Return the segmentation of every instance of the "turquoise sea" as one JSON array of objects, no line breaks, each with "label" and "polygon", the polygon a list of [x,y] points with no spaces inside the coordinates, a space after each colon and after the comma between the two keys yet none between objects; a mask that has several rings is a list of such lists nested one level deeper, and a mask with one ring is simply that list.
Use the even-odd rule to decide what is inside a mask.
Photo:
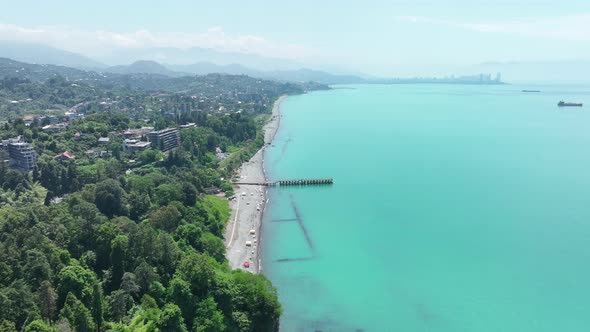
[{"label": "turquoise sea", "polygon": [[[283,104],[281,126],[272,146],[267,149],[265,165],[271,179],[333,177],[336,184],[329,186],[272,188],[263,224],[263,270],[278,289],[284,312],[281,322],[281,331],[536,331],[590,331],[590,86],[559,86],[361,85],[288,97]],[[556,103],[560,100],[587,102],[584,108],[557,108]],[[540,89],[541,93],[522,93],[521,89]]]}]

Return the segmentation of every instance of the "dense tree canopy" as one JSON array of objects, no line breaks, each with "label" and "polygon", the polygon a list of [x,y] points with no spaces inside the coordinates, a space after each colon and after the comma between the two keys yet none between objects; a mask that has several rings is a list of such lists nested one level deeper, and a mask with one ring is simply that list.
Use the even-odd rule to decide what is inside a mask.
[{"label": "dense tree canopy", "polygon": [[[198,198],[191,207],[177,201],[162,206],[149,204],[136,215],[136,221],[120,215],[128,212],[106,195],[115,193],[124,203],[126,196],[132,194],[149,196],[131,181],[126,182],[129,192],[115,180],[106,180],[79,193],[72,194],[60,203],[44,205],[41,197],[31,206],[3,205],[0,209],[0,308],[0,323],[29,331],[54,331],[58,325],[70,327],[74,331],[91,331],[106,330],[139,331],[149,327],[164,331],[272,331],[276,329],[280,310],[275,291],[262,275],[252,275],[230,270],[225,262],[223,241],[218,237],[227,219],[227,211],[217,210],[225,204],[217,197]],[[156,197],[157,189],[151,194]]]},{"label": "dense tree canopy", "polygon": [[[225,258],[225,247],[222,239],[229,212],[227,201],[220,197],[204,195],[207,188],[224,186],[231,193],[231,185],[221,179],[228,176],[231,167],[221,168],[215,153],[217,147],[232,148],[240,154],[247,153],[260,134],[252,116],[219,116],[199,119],[206,127],[183,130],[181,147],[167,154],[154,150],[140,154],[135,164],[130,165],[125,154],[102,159],[56,160],[53,155],[77,144],[85,145],[83,138],[72,146],[71,132],[48,134],[12,122],[2,135],[9,137],[19,132],[30,136],[40,153],[38,165],[29,175],[0,166],[0,309],[0,331],[276,331],[281,310],[275,289],[264,276],[230,270]],[[103,135],[133,126],[128,117],[104,113],[90,116],[75,124],[76,129]],[[47,82],[59,87],[62,81]],[[6,81],[6,86],[22,83]],[[96,135],[87,141],[96,143]]]}]

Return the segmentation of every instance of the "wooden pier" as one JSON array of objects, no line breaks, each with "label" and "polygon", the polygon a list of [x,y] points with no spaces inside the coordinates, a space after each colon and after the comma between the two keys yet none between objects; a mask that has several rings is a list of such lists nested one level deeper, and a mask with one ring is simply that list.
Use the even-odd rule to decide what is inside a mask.
[{"label": "wooden pier", "polygon": [[281,180],[265,182],[234,182],[235,185],[248,185],[269,186],[292,186],[315,185],[324,185],[333,184],[333,178],[308,178],[306,179],[295,179]]}]

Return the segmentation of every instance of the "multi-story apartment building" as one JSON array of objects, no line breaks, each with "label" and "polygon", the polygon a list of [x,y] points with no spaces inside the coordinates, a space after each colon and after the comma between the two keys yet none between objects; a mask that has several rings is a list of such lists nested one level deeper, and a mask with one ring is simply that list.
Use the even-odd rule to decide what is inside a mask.
[{"label": "multi-story apartment building", "polygon": [[167,151],[174,148],[178,147],[180,143],[180,137],[178,129],[174,128],[168,128],[158,131],[153,131],[148,134],[148,139],[151,143],[154,148],[158,148],[162,151]]}]

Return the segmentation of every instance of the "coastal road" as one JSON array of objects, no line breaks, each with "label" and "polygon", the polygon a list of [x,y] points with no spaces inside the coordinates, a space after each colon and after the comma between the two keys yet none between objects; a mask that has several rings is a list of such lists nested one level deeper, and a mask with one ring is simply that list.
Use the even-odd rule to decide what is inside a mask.
[{"label": "coastal road", "polygon": [[229,249],[231,246],[234,238],[237,221],[239,213],[239,209],[241,198],[240,199],[241,196],[240,195],[237,199],[237,204],[235,212],[235,217],[234,217],[232,229],[230,238],[226,247],[226,249]]}]

